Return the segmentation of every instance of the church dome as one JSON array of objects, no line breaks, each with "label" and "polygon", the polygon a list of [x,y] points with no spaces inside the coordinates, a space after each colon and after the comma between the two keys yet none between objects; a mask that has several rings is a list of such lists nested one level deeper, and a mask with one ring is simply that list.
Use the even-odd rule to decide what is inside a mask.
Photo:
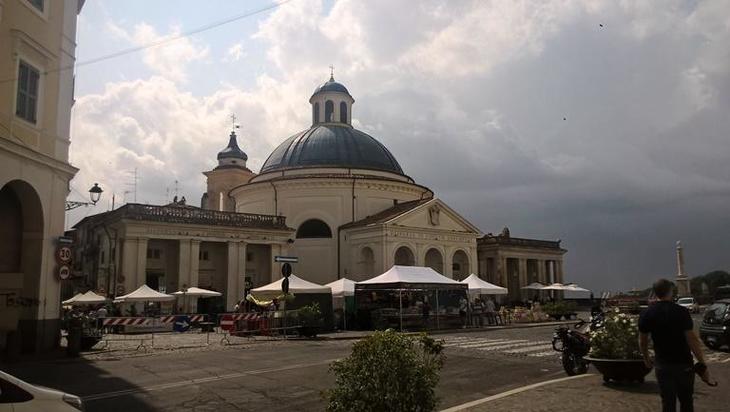
[{"label": "church dome", "polygon": [[274,150],[261,168],[261,173],[294,168],[317,167],[339,167],[348,168],[371,169],[395,173],[403,175],[403,171],[395,158],[385,146],[369,135],[353,128],[348,125],[334,124],[315,124],[310,128],[288,138]]},{"label": "church dome", "polygon": [[335,81],[332,75],[329,80],[315,89],[312,96],[314,96],[320,93],[327,92],[340,92],[349,95],[349,91],[347,89],[344,85],[340,83]]},{"label": "church dome", "polygon": [[239,159],[244,161],[248,161],[248,156],[238,145],[235,132],[232,131],[229,137],[229,142],[226,148],[218,153],[217,158],[219,161],[225,159]]}]

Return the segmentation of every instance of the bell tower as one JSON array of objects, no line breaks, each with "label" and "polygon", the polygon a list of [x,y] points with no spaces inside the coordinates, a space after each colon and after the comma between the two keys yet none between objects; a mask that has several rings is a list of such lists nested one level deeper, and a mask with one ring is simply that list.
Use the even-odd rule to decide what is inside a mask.
[{"label": "bell tower", "polygon": [[238,127],[235,123],[235,115],[232,115],[233,127],[229,137],[228,145],[221,151],[217,154],[218,166],[212,170],[203,173],[207,178],[207,190],[203,195],[201,199],[201,208],[205,209],[223,211],[235,211],[235,201],[227,195],[231,189],[242,184],[248,183],[249,180],[256,175],[246,165],[248,158],[247,154],[239,148],[235,131]]}]

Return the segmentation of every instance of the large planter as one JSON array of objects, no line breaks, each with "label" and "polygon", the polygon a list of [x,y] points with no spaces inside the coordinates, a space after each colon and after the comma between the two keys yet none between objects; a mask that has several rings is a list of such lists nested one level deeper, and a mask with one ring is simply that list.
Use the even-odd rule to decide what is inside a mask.
[{"label": "large planter", "polygon": [[644,365],[644,361],[640,359],[604,359],[598,358],[586,357],[583,359],[590,361],[603,376],[603,380],[607,383],[611,381],[638,382],[643,384],[645,376],[652,370]]}]

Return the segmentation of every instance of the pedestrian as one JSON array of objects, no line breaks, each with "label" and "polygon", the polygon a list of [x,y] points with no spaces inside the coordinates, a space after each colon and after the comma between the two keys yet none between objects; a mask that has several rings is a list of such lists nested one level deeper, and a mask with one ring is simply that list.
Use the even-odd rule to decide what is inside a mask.
[{"label": "pedestrian", "polygon": [[96,312],[97,324],[98,329],[104,330],[105,329],[103,323],[108,314],[108,312],[105,306],[106,305],[101,305],[97,310]]},{"label": "pedestrian", "polygon": [[483,320],[484,306],[480,298],[476,298],[472,307],[472,325],[476,327],[483,327]]},{"label": "pedestrian", "polygon": [[485,311],[488,324],[491,325],[496,324],[496,307],[494,302],[491,297],[488,297],[486,302],[485,305],[484,311]]},{"label": "pedestrian", "polygon": [[428,329],[429,325],[430,313],[431,308],[429,303],[428,302],[426,297],[424,296],[422,300],[422,317],[424,329]]},{"label": "pedestrian", "polygon": [[[693,328],[693,323],[688,310],[672,301],[673,284],[669,280],[659,279],[653,285],[653,291],[657,298],[657,302],[649,307],[641,316],[639,322],[640,346],[646,367],[654,367],[662,401],[662,411],[667,412],[676,411],[676,403],[679,399],[681,412],[693,412],[694,369],[704,370],[701,376],[704,381],[709,382],[709,376],[700,342]],[[650,357],[648,349],[648,339],[650,335],[654,348],[654,361]],[[698,363],[693,366],[693,353]]]},{"label": "pedestrian", "polygon": [[459,301],[459,313],[461,320],[462,324],[462,328],[466,328],[467,324],[467,318],[468,302],[465,297],[461,297]]}]

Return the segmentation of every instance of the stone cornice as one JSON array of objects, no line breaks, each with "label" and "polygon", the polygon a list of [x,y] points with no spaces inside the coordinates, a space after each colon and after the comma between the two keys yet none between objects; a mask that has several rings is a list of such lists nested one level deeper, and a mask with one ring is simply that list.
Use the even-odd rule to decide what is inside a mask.
[{"label": "stone cornice", "polygon": [[70,179],[77,173],[79,169],[63,161],[56,159],[41,152],[32,149],[10,140],[10,138],[3,135],[4,138],[0,138],[0,148],[17,155],[34,163],[48,167],[65,175]]}]

